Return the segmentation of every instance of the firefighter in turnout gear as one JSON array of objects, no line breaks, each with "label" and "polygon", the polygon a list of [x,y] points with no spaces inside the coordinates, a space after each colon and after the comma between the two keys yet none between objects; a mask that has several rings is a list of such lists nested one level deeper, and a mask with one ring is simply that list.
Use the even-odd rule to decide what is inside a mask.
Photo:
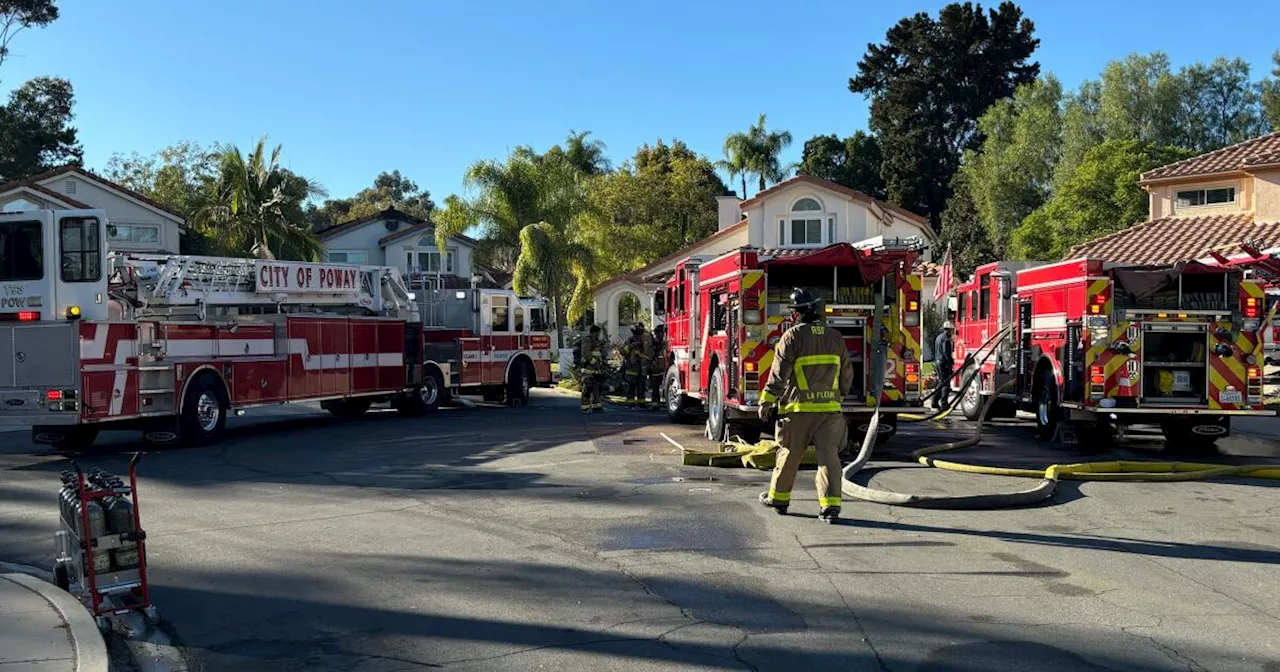
[{"label": "firefighter in turnout gear", "polygon": [[600,327],[596,325],[592,325],[587,336],[583,338],[580,344],[580,355],[578,367],[581,386],[581,413],[603,412],[603,407],[601,387],[604,372],[603,340]]},{"label": "firefighter in turnout gear", "polygon": [[821,300],[803,289],[794,289],[791,294],[792,319],[796,324],[782,335],[774,349],[774,358],[765,388],[761,394],[760,419],[767,422],[776,420],[775,436],[780,445],[768,492],[760,494],[759,501],[782,515],[787,512],[798,469],[808,446],[814,445],[819,465],[816,478],[822,521],[829,523],[838,522],[841,505],[841,466],[838,453],[846,443],[848,428],[840,405],[855,379],[845,344],[838,330],[826,326],[821,317]]},{"label": "firefighter in turnout gear", "polygon": [[649,351],[652,341],[643,323],[637,322],[632,326],[631,335],[624,344],[621,352],[627,405],[643,404],[649,364]]},{"label": "firefighter in turnout gear", "polygon": [[648,383],[650,394],[649,408],[654,411],[662,408],[662,389],[667,367],[666,350],[667,346],[665,338],[666,332],[664,325],[656,325],[654,329],[649,352]]}]

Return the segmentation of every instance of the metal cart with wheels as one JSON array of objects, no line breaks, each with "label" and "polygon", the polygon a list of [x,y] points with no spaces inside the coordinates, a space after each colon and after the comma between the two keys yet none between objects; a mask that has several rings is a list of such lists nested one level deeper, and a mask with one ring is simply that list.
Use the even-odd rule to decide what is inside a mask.
[{"label": "metal cart with wheels", "polygon": [[141,454],[135,453],[129,464],[127,485],[116,477],[96,468],[87,475],[72,461],[74,472],[63,472],[63,486],[60,496],[60,526],[55,535],[57,550],[53,571],[56,584],[82,601],[104,633],[110,630],[113,618],[140,612],[147,623],[155,625],[161,618],[150,598],[146,555],[146,535],[141,525],[138,502],[136,470]]}]

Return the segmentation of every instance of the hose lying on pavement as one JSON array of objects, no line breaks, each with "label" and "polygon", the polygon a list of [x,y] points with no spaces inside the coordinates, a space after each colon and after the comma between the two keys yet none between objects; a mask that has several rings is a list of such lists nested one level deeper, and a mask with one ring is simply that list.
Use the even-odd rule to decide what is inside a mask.
[{"label": "hose lying on pavement", "polygon": [[[880,411],[878,402],[858,456],[843,471],[842,493],[849,497],[883,504],[916,508],[968,510],[1008,508],[1031,505],[1044,501],[1053,495],[1060,480],[1130,482],[1181,482],[1233,476],[1280,480],[1280,465],[1251,465],[1229,466],[1205,463],[1116,461],[1051,465],[1043,469],[1020,469],[971,464],[935,459],[932,455],[974,446],[980,442],[988,410],[1010,381],[984,400],[973,436],[924,448],[913,452],[912,457],[923,466],[976,474],[1041,479],[1032,488],[1006,493],[951,496],[901,493],[874,488],[856,482],[852,479],[869,461],[874,445],[874,430],[878,424]],[[978,363],[961,387],[960,396],[973,381],[982,363]]]}]

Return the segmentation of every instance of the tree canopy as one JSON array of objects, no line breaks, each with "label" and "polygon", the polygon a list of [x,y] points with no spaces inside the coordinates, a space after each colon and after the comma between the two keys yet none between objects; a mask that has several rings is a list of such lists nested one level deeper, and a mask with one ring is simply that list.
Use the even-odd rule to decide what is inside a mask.
[{"label": "tree canopy", "polygon": [[882,158],[879,142],[875,136],[860,130],[842,140],[835,134],[814,136],[805,142],[801,162],[796,172],[828,180],[856,190],[878,199],[885,199],[887,195],[884,181],[880,174]]},{"label": "tree canopy", "polygon": [[792,143],[793,137],[789,131],[771,131],[766,127],[767,117],[761,112],[756,123],[749,127],[747,131],[733,133],[726,137],[723,147],[725,159],[716,164],[729,174],[731,179],[739,176],[742,180],[742,198],[746,198],[746,176],[753,175],[758,179],[758,191],[763,191],[770,184],[785,180],[793,167],[781,164],[781,152]]},{"label": "tree canopy", "polygon": [[1131,139],[1106,141],[1088,151],[1079,167],[1041,208],[1030,214],[1012,234],[1012,252],[1019,259],[1055,260],[1063,257],[1074,245],[1121,230],[1146,219],[1148,212],[1148,196],[1138,184],[1140,173],[1196,154],[1192,151],[1156,146],[1147,142]]},{"label": "tree canopy", "polygon": [[347,221],[373,215],[392,207],[420,219],[429,220],[435,207],[428,191],[420,188],[414,181],[401,174],[399,170],[378,173],[371,186],[361,190],[351,197],[338,199],[327,199],[320,205],[308,204],[306,211],[312,229],[317,231]]},{"label": "tree canopy", "polygon": [[870,126],[879,138],[883,159],[881,171],[889,198],[904,207],[928,215],[936,229],[950,192],[951,178],[959,167],[962,150],[976,148],[982,139],[976,122],[992,103],[1012,95],[1017,87],[1035,80],[1040,64],[1029,60],[1039,42],[1033,35],[1034,25],[1013,2],[1002,2],[997,9],[985,11],[979,3],[951,3],[943,8],[936,19],[923,12],[903,19],[887,32],[884,44],[870,44],[858,65],[858,74],[849,80],[849,90],[871,97]]},{"label": "tree canopy", "polygon": [[0,0],[0,66],[10,54],[9,48],[10,42],[19,32],[32,27],[44,27],[56,20],[60,13],[53,0]]}]

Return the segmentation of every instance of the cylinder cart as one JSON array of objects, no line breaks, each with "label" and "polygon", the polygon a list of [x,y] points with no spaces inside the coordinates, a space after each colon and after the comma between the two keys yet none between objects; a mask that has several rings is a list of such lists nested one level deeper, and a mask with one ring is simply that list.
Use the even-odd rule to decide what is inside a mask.
[{"label": "cylinder cart", "polygon": [[127,485],[117,477],[96,468],[86,475],[77,463],[72,463],[74,470],[62,473],[63,486],[60,496],[60,528],[55,534],[57,553],[53,571],[56,584],[81,600],[95,618],[99,628],[105,632],[111,628],[112,618],[141,612],[147,623],[156,624],[160,615],[150,599],[146,554],[146,535],[140,523],[136,470],[141,454],[135,453],[129,464]]}]

